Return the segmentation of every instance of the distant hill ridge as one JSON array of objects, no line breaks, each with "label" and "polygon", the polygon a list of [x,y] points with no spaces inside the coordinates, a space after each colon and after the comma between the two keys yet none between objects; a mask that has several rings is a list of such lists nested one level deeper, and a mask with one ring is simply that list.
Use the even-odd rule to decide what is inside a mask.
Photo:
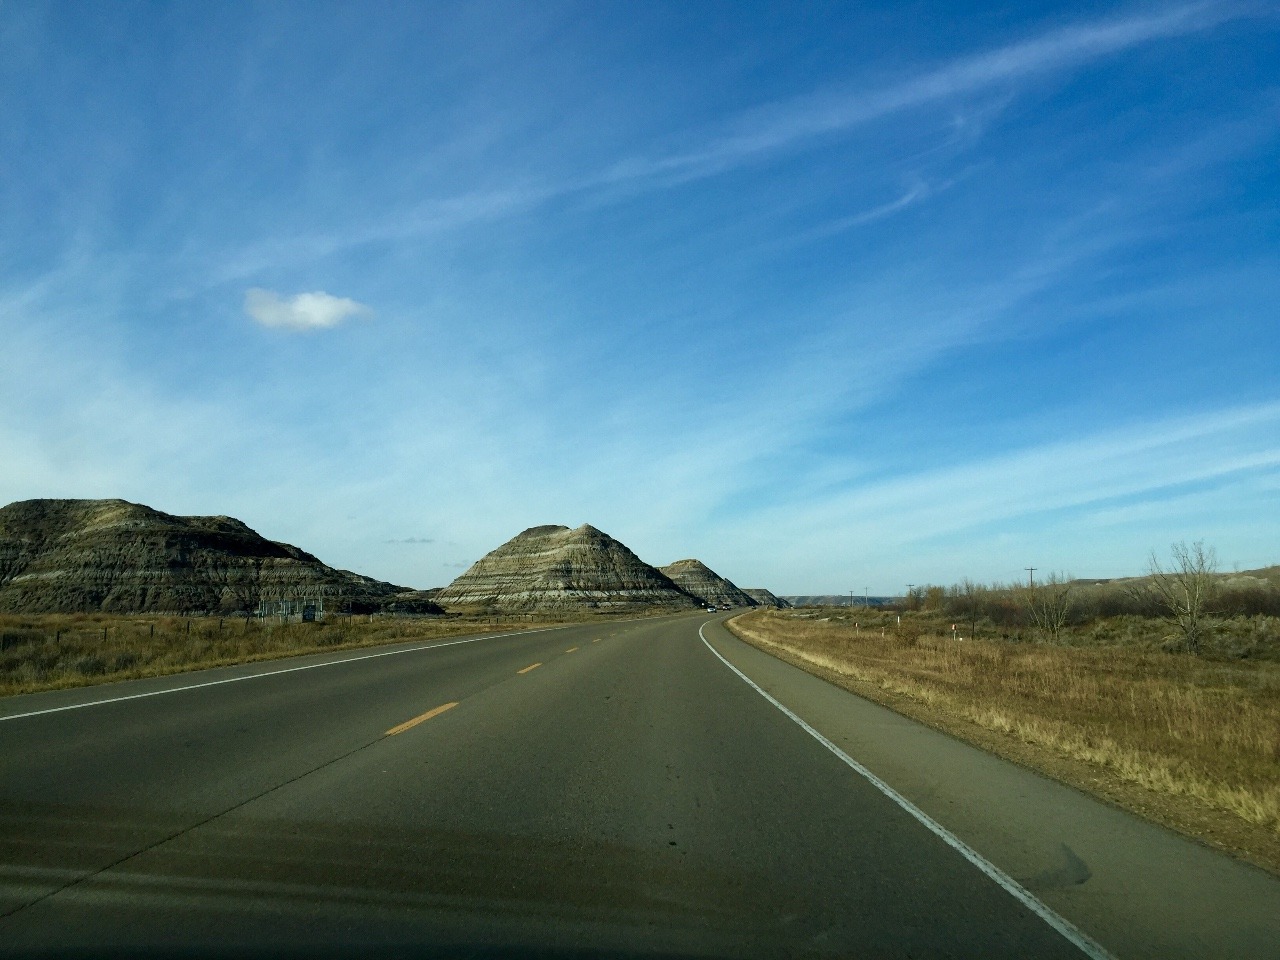
[{"label": "distant hill ridge", "polygon": [[763,606],[772,606],[782,608],[792,606],[786,599],[777,596],[767,589],[759,588],[745,588],[742,590],[758,603],[757,604]]},{"label": "distant hill ridge", "polygon": [[532,526],[482,558],[446,588],[418,591],[330,567],[294,545],[267,540],[239,519],[227,516],[179,516],[120,499],[35,499],[0,507],[0,612],[43,613],[237,613],[257,610],[262,601],[323,599],[328,611],[442,613],[446,607],[519,611],[594,609],[607,613],[694,609],[705,604],[734,607],[783,602],[764,590],[759,600],[693,558],[658,569],[640,560],[628,547],[588,523],[573,529],[560,525]]},{"label": "distant hill ridge", "polygon": [[660,571],[639,559],[628,547],[593,526],[585,524],[573,529],[560,525],[543,525],[529,528],[486,555],[437,595],[437,600],[446,606],[483,607],[512,610],[551,610],[584,608],[605,610],[692,609],[703,601],[684,591]]},{"label": "distant hill ridge", "polygon": [[256,608],[259,600],[325,597],[327,607],[364,612],[398,607],[420,613],[443,613],[441,608],[416,591],[330,567],[298,547],[265,539],[241,521],[227,516],[177,516],[124,500],[35,499],[0,507],[0,611],[35,613],[58,612],[171,613],[239,612]]},{"label": "distant hill ridge", "polygon": [[[851,606],[851,600],[850,595],[846,593],[841,595],[787,595],[781,598],[787,605],[799,607],[806,606]],[[872,607],[886,606],[902,599],[900,598],[873,596],[866,598],[860,594],[854,594],[852,598],[852,606],[859,606],[868,605]]]},{"label": "distant hill ridge", "polygon": [[701,599],[706,604],[718,606],[756,606],[757,602],[752,596],[696,559],[685,559],[657,568],[688,594]]}]

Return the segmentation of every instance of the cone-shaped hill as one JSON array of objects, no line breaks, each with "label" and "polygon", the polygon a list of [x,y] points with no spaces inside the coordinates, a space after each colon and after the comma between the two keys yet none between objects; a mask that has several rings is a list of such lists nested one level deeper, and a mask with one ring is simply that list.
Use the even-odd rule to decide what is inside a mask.
[{"label": "cone-shaped hill", "polygon": [[716,573],[697,559],[684,559],[660,568],[662,572],[686,592],[700,598],[708,604],[719,606],[755,606],[758,602],[730,581]]},{"label": "cone-shaped hill", "polygon": [[628,547],[588,524],[574,529],[557,525],[531,527],[483,557],[435,598],[446,606],[488,607],[507,610],[566,610],[592,608],[611,611],[655,608],[688,609],[698,606],[698,600],[681,590],[667,576],[640,560]]},{"label": "cone-shaped hill", "polygon": [[781,608],[792,606],[787,601],[774,595],[771,591],[761,588],[743,588],[743,591],[755,600],[759,606],[772,606]]},{"label": "cone-shaped hill", "polygon": [[330,567],[295,546],[266,540],[242,522],[226,516],[180,517],[121,500],[39,500],[22,501],[0,508],[0,611],[28,612],[198,613],[255,611],[261,601],[323,599],[328,610],[361,612],[395,608],[420,613],[441,613],[441,608],[414,591]]}]

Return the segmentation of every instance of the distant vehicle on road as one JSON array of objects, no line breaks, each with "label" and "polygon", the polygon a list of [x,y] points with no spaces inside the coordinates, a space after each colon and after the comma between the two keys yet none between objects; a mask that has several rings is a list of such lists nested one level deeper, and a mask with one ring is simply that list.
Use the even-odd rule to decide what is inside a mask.
[{"label": "distant vehicle on road", "polygon": [[708,605],[706,609],[707,609],[707,612],[716,612],[717,608],[713,605]]}]

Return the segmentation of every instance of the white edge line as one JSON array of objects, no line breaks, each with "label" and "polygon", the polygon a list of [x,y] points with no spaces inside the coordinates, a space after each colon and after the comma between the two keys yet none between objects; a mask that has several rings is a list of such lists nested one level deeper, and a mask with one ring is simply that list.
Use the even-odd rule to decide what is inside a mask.
[{"label": "white edge line", "polygon": [[961,840],[837,746],[795,713],[762,688],[712,646],[703,633],[703,627],[714,621],[707,620],[699,628],[698,634],[705,646],[731,670],[763,697],[842,761],[985,874],[1007,892],[1093,960],[1117,960],[1107,950],[1037,898],[1014,879]]},{"label": "white edge line", "polygon": [[370,659],[423,651],[484,640],[540,633],[562,628],[554,626],[545,628],[481,636],[363,655],[337,660],[297,666],[154,691],[61,706],[0,717],[0,722],[151,697],[308,670],[339,665]]}]

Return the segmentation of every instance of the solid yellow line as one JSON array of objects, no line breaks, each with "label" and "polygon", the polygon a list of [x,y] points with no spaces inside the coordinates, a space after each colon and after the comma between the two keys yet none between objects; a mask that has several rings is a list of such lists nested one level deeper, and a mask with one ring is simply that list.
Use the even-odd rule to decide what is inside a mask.
[{"label": "solid yellow line", "polygon": [[392,728],[385,733],[384,736],[393,736],[403,732],[421,723],[447,711],[458,705],[458,702],[450,702],[437,707],[423,714]]},{"label": "solid yellow line", "polygon": [[571,647],[573,648],[569,648],[564,652],[569,653],[575,652],[580,648],[578,647]]},{"label": "solid yellow line", "polygon": [[592,643],[596,643],[600,642],[600,638],[597,638],[592,640]]},{"label": "solid yellow line", "polygon": [[540,661],[517,671],[518,674],[525,674],[541,666],[542,664]]}]

